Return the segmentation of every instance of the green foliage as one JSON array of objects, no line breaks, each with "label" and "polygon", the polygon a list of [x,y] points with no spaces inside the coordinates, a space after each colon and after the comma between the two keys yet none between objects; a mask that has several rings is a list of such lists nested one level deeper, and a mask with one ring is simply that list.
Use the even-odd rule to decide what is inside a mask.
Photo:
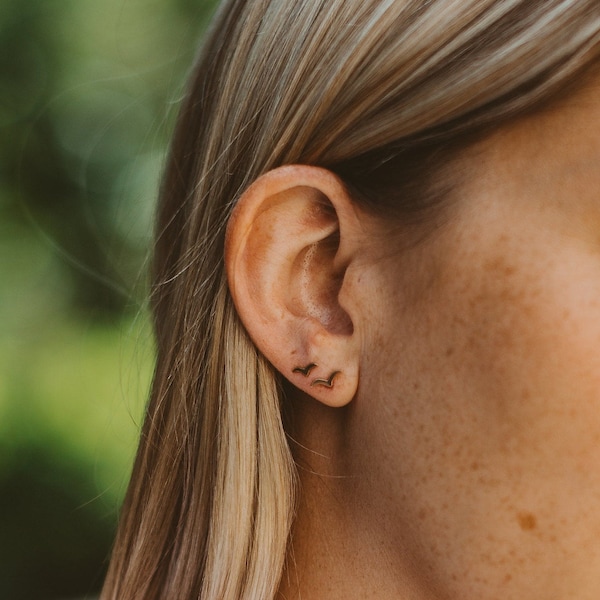
[{"label": "green foliage", "polygon": [[174,0],[53,0],[9,0],[2,4],[0,35],[0,122],[4,131],[0,139],[0,214],[3,220],[27,222],[63,256],[63,266],[71,279],[72,307],[111,317],[119,314],[144,293],[139,269],[148,247],[151,230],[151,213],[173,112],[170,108],[181,93],[184,73],[192,59],[196,39],[210,3],[192,4]]},{"label": "green foliage", "polygon": [[152,215],[160,171],[176,107],[202,29],[215,2],[190,0],[4,0],[0,5],[0,328],[0,598],[36,600],[80,597],[99,588],[135,448],[152,369],[153,349],[146,314],[146,263],[151,241]]},{"label": "green foliage", "polygon": [[116,522],[116,518],[134,451],[151,369],[152,349],[147,333],[131,325],[110,328],[91,324],[84,328],[75,323],[58,321],[32,330],[21,329],[19,337],[6,336],[0,346],[0,527],[3,536],[0,546],[0,597],[12,599],[63,598],[95,589],[100,585]]}]

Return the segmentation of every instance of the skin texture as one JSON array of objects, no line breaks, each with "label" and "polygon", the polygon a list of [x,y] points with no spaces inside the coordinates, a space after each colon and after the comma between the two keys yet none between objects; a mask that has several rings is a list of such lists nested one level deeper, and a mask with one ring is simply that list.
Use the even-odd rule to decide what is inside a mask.
[{"label": "skin texture", "polygon": [[[534,600],[596,600],[600,584],[600,82],[598,77],[555,107],[508,127],[482,142],[461,160],[464,179],[439,228],[419,244],[407,247],[401,225],[358,214],[344,194],[327,193],[339,220],[339,249],[335,259],[317,245],[313,267],[303,261],[301,291],[270,295],[283,316],[295,315],[283,336],[276,333],[277,320],[258,326],[260,312],[237,299],[236,304],[263,352],[299,390],[290,401],[295,413],[294,451],[300,466],[301,497],[288,568],[281,587],[281,598],[398,598],[410,600]],[[291,369],[310,362],[315,354],[326,357],[328,370],[349,368],[358,383],[318,396]],[[290,170],[286,175],[290,201],[308,197],[307,184],[327,192],[327,175]],[[266,265],[278,264],[268,244],[243,255],[259,281]],[[323,293],[322,271],[338,272],[342,264],[345,274],[334,298]],[[283,289],[292,290],[300,275],[291,268],[278,270]],[[309,338],[296,323],[312,323],[319,333]],[[318,328],[319,303],[330,319]],[[299,172],[306,187],[293,186]],[[342,329],[329,323],[351,321]]]},{"label": "skin texture", "polygon": [[[376,303],[363,327],[365,347],[381,346],[384,354],[364,353],[360,394],[351,416],[349,447],[357,448],[360,440],[370,440],[350,456],[348,469],[355,475],[356,519],[380,523],[378,533],[388,552],[408,553],[418,567],[417,579],[428,582],[428,594],[435,598],[596,599],[600,583],[600,200],[600,88],[595,84],[555,109],[500,133],[475,150],[478,159],[443,228],[411,254],[392,255],[364,275],[370,287],[378,290]],[[393,357],[381,366],[380,356]]]}]

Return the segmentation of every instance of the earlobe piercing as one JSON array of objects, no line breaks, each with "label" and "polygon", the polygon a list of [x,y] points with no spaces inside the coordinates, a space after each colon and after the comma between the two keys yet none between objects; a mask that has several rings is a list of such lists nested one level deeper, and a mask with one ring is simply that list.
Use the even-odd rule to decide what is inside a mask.
[{"label": "earlobe piercing", "polygon": [[315,363],[311,363],[304,367],[297,367],[293,369],[294,374],[295,373],[299,373],[305,376],[305,377],[309,375],[310,371],[316,367],[317,366]]},{"label": "earlobe piercing", "polygon": [[334,380],[336,376],[341,372],[339,371],[335,371],[331,373],[328,379],[316,379],[311,382],[311,386],[322,386],[328,388],[332,388],[334,384]]},{"label": "earlobe piercing", "polygon": [[[329,389],[333,388],[335,377],[342,372],[338,370],[331,373],[328,379],[317,378],[312,381],[310,385],[313,386],[321,386]],[[293,369],[293,373],[299,373],[306,377],[307,377],[312,370],[318,366],[314,363],[310,363],[304,367],[297,367]]]}]

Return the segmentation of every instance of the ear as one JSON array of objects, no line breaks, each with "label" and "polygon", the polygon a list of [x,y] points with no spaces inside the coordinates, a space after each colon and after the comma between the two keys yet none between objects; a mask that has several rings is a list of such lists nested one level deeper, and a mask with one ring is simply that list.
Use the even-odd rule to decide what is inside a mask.
[{"label": "ear", "polygon": [[343,406],[352,400],[358,387],[359,348],[350,313],[342,304],[344,278],[357,244],[352,232],[359,229],[360,218],[343,183],[329,171],[312,166],[290,165],[268,172],[253,183],[241,197],[228,224],[225,257],[230,290],[238,313],[251,338],[262,353],[291,383],[314,398],[330,406]]}]

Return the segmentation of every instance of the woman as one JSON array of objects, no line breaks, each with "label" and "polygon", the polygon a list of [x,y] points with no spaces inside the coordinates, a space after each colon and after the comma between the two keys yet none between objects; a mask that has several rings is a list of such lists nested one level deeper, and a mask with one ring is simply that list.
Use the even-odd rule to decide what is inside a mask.
[{"label": "woman", "polygon": [[153,304],[158,356],[152,394],[103,598],[136,599],[394,598],[409,599],[596,599],[600,588],[600,353],[600,77],[595,70],[600,54],[600,6],[596,0],[260,0],[230,0],[222,4],[197,66],[179,120],[164,181],[158,217],[153,279]]}]

